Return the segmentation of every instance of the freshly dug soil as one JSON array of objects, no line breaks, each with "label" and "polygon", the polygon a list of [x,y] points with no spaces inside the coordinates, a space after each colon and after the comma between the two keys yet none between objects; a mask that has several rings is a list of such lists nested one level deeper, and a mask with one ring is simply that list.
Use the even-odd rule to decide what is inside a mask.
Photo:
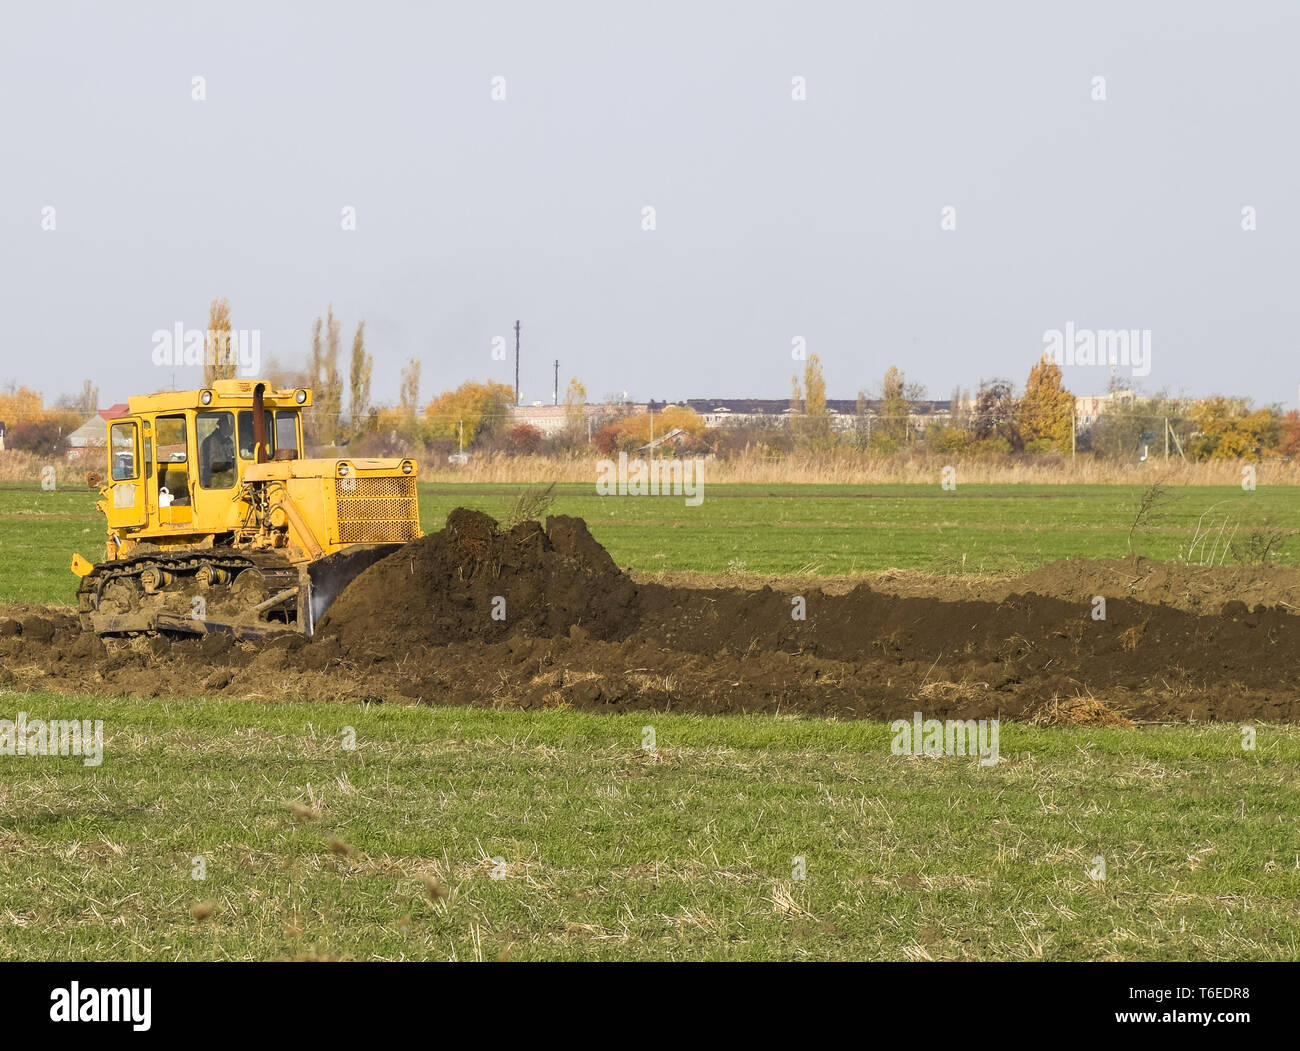
[{"label": "freshly dug soil", "polygon": [[596,639],[623,638],[636,628],[636,587],[591,536],[582,520],[559,515],[548,518],[545,528],[531,520],[504,532],[488,514],[459,508],[449,515],[444,529],[411,544],[367,570],[344,590],[317,627],[316,640],[335,639],[339,654],[346,657],[401,653],[415,646],[438,646],[453,642],[500,640],[509,635],[552,636],[565,633],[576,623]]},{"label": "freshly dug soil", "polygon": [[[775,587],[688,587],[631,578],[619,570],[578,518],[554,517],[504,530],[487,515],[461,509],[449,516],[446,527],[372,566],[348,587],[322,620],[312,642],[290,635],[252,644],[214,635],[198,640],[102,640],[82,633],[67,610],[0,607],[0,687],[143,695],[225,695],[272,700],[295,698],[539,708],[561,704],[596,710],[665,710],[710,713],[797,712],[841,718],[982,717],[1124,725],[1126,721],[1300,721],[1300,618],[1291,613],[1300,575],[1292,570],[1205,570],[1133,560],[1060,562],[1019,578],[953,586],[953,601],[940,594],[890,594],[886,582],[824,591],[796,578]],[[1106,619],[1093,619],[1095,595],[1106,596]]]}]

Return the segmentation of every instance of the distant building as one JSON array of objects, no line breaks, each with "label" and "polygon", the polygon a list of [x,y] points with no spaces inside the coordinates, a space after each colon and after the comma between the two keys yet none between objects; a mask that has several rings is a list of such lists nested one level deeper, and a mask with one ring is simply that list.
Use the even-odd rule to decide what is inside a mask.
[{"label": "distant building", "polygon": [[[787,399],[687,399],[683,404],[697,412],[711,429],[768,424],[781,427],[799,413],[791,407]],[[922,431],[932,422],[952,417],[951,401],[912,401],[909,422],[915,430]],[[853,430],[857,425],[858,403],[856,399],[827,399],[826,406],[832,427],[837,430]],[[867,399],[863,405],[865,419],[879,420],[881,403],[878,399]]]},{"label": "distant building", "polygon": [[[552,438],[564,431],[568,425],[567,409],[565,405],[534,404],[530,406],[510,406],[510,426],[526,425],[534,427],[546,438]],[[605,418],[618,412],[635,414],[647,411],[645,404],[608,405],[600,403],[589,403],[581,406],[584,420],[588,428],[593,431],[601,426]]]},{"label": "distant building", "polygon": [[[799,412],[791,408],[789,399],[697,399],[647,403],[589,404],[583,406],[583,415],[593,433],[607,418],[624,414],[640,415],[653,408],[657,413],[670,405],[682,406],[697,412],[709,429],[767,425],[784,428]],[[511,425],[528,424],[549,438],[561,433],[568,424],[565,405],[536,404],[510,407]],[[931,423],[952,418],[952,403],[947,400],[912,401],[909,422],[914,432],[922,432]],[[827,399],[826,408],[833,430],[850,431],[857,426],[858,403],[856,399]],[[880,418],[881,402],[876,398],[864,402],[864,418],[872,422]]]},{"label": "distant building", "polygon": [[1135,397],[1134,392],[1126,390],[1116,390],[1100,396],[1081,396],[1075,398],[1076,426],[1081,428],[1090,426],[1109,410],[1122,405],[1131,403]]},{"label": "distant building", "polygon": [[106,421],[125,415],[128,411],[128,404],[120,403],[99,411],[67,436],[68,448],[80,448],[103,447],[106,441]]}]

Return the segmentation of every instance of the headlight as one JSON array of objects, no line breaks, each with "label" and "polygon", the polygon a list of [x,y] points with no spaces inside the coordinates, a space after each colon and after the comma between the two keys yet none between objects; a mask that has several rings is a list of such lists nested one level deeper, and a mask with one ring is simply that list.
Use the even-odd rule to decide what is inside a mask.
[{"label": "headlight", "polygon": [[338,475],[342,477],[349,475],[351,468],[347,463],[340,463],[337,468]]},{"label": "headlight", "polygon": [[200,392],[200,401],[202,405],[206,406],[211,404],[213,399],[213,391],[204,389]]},{"label": "headlight", "polygon": [[413,464],[409,461],[403,461],[401,465],[401,469],[404,474],[411,474],[413,470]]},{"label": "headlight", "polygon": [[304,389],[298,389],[295,393],[295,401],[300,405],[305,404],[307,397],[307,391]]}]

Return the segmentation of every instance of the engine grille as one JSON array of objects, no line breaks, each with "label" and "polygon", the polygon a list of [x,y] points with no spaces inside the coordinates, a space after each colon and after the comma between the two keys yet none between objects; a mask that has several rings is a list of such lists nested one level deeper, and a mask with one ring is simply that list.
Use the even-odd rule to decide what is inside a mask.
[{"label": "engine grille", "polygon": [[416,481],[413,475],[335,479],[335,498],[338,515],[339,543],[366,543],[403,542],[416,539],[418,535],[418,505]]}]

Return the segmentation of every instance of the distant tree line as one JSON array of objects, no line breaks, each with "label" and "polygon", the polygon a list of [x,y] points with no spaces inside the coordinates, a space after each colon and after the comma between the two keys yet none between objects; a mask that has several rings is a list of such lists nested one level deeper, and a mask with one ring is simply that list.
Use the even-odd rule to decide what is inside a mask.
[{"label": "distant tree line", "polygon": [[[310,386],[315,393],[305,421],[309,446],[316,451],[345,448],[353,455],[442,455],[464,450],[479,454],[576,456],[636,451],[675,431],[672,442],[656,449],[656,455],[780,456],[856,452],[882,457],[927,451],[952,457],[1081,455],[1128,461],[1168,455],[1195,461],[1289,459],[1300,453],[1300,413],[1252,405],[1247,399],[1218,396],[1194,402],[1157,393],[1109,397],[1095,419],[1080,422],[1059,366],[1047,355],[1034,363],[1020,391],[1006,378],[983,379],[972,394],[955,389],[947,413],[931,413],[924,386],[909,381],[899,366],[889,366],[876,389],[859,391],[853,419],[829,411],[821,360],[810,354],[800,375],[792,376],[788,414],[711,429],[697,412],[685,406],[660,405],[638,412],[611,400],[594,420],[587,414],[587,388],[575,377],[564,390],[564,425],[550,436],[511,417],[514,389],[496,381],[468,381],[421,403],[421,361],[410,358],[402,368],[396,405],[375,405],[372,400],[373,356],[367,349],[364,319],[357,322],[346,367],[340,359],[343,332],[331,306],[311,324],[305,367],[286,367],[270,356],[261,373],[272,387]],[[39,393],[11,382],[0,391],[0,421],[7,423],[6,447],[51,456],[64,452],[68,435],[99,408],[99,389],[87,378],[77,394],[62,396],[48,409]],[[228,352],[232,317],[227,299],[214,299],[210,306],[204,383],[235,376],[236,358]]]}]

